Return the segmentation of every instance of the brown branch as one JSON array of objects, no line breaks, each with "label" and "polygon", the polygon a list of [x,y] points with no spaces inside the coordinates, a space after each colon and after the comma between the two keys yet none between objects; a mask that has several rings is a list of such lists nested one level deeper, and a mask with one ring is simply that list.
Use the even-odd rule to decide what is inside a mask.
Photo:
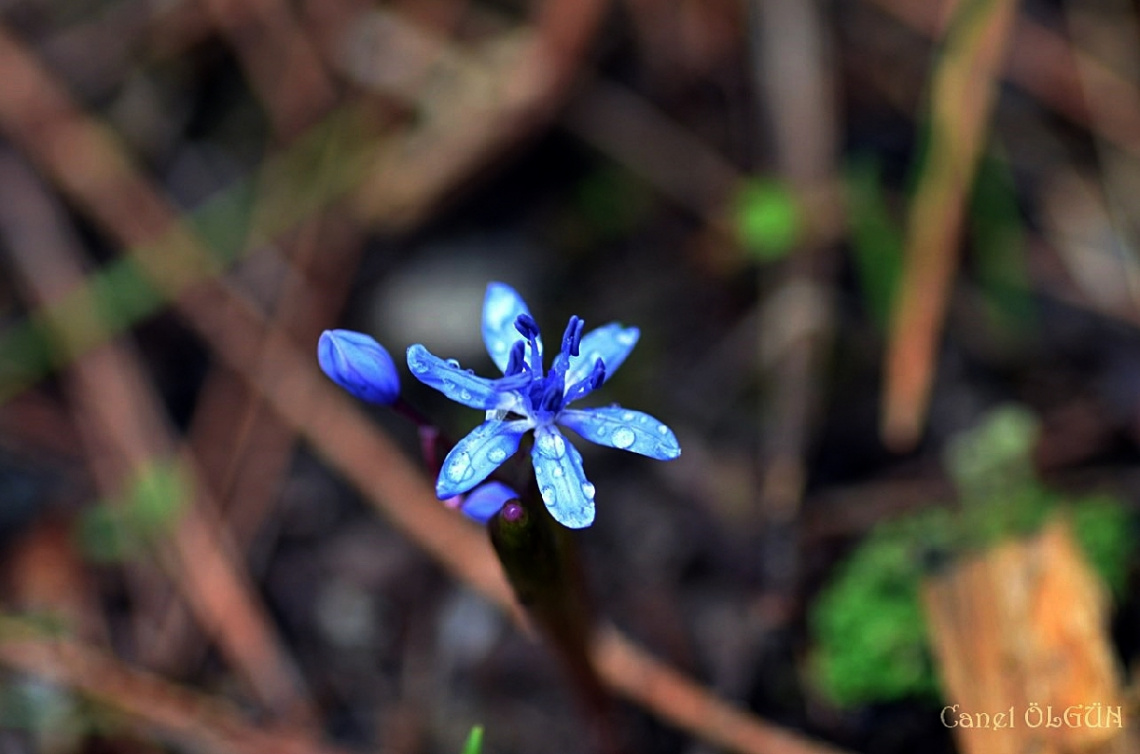
[{"label": "brown branch", "polygon": [[[261,700],[284,717],[311,721],[312,715],[300,678],[246,577],[237,557],[226,546],[227,536],[213,516],[216,506],[203,484],[192,484],[191,503],[172,532],[172,547],[156,547],[157,560],[167,571],[198,618]],[[121,341],[90,351],[73,362],[68,374],[69,395],[86,426],[96,480],[105,495],[114,496],[128,483],[174,455],[177,444],[161,403],[134,352]],[[10,154],[0,156],[0,224],[9,240],[10,256],[33,302],[47,308],[85,281],[79,243],[64,231],[66,219],[29,169]],[[70,319],[52,321],[53,331],[66,349],[77,316],[86,328],[100,328],[97,305],[89,300],[86,310],[73,311]],[[193,470],[193,459],[185,453],[186,469]]]},{"label": "brown branch", "polygon": [[902,277],[892,317],[886,364],[886,387],[881,428],[886,442],[899,449],[912,447],[921,433],[934,375],[935,354],[942,330],[948,296],[957,265],[960,228],[966,197],[973,183],[976,162],[983,145],[996,92],[996,82],[1016,13],[1016,0],[995,0],[985,3],[961,2],[933,76],[930,144],[908,218]]},{"label": "brown branch", "polygon": [[[1140,93],[1121,76],[1086,52],[1072,46],[1059,34],[1021,16],[1014,24],[1004,75],[1054,111],[1097,134],[1102,138],[1133,155],[1140,155]],[[919,0],[870,0],[872,4],[922,34],[935,38],[940,34],[942,5]],[[1082,84],[1082,74],[1088,86],[1113,103],[1112,111],[1096,119],[1091,116]]]},{"label": "brown branch", "polygon": [[44,637],[42,633],[18,619],[0,616],[0,662],[10,668],[72,688],[94,698],[153,730],[168,741],[219,754],[348,754],[343,750],[326,745],[291,728],[287,730],[253,727],[234,709],[218,700],[163,680],[157,676],[129,668],[113,658],[71,640]]}]

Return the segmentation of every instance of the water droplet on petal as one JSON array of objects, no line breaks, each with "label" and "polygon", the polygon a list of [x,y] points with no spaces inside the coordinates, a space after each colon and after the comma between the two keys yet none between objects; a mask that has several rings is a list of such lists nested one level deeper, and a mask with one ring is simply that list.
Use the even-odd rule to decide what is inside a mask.
[{"label": "water droplet on petal", "polygon": [[449,463],[446,471],[448,478],[453,481],[458,482],[465,478],[470,470],[471,464],[470,454],[466,452],[461,452],[453,457]]},{"label": "water droplet on petal", "polygon": [[635,435],[629,428],[621,427],[614,431],[610,438],[615,448],[626,449],[632,446],[635,440]]},{"label": "water droplet on petal", "polygon": [[634,415],[631,411],[627,411],[622,414],[622,421],[631,421],[634,419]]},{"label": "water droplet on petal", "polygon": [[563,469],[559,466],[555,466],[552,470],[552,474],[555,478],[559,478],[563,477],[564,473]]},{"label": "water droplet on petal", "polygon": [[594,485],[588,482],[586,482],[581,485],[582,493],[589,499],[593,499],[596,491]]},{"label": "water droplet on petal", "polygon": [[471,392],[467,389],[463,389],[460,393],[460,397],[462,401],[467,401],[471,400],[472,396]]},{"label": "water droplet on petal", "polygon": [[667,434],[669,430],[667,426],[663,424],[659,424],[657,428],[658,433],[663,435]]},{"label": "water droplet on petal", "polygon": [[460,364],[458,360],[452,358],[446,360],[447,366],[454,368],[459,368]]},{"label": "water droplet on petal", "polygon": [[544,502],[548,505],[553,505],[555,501],[555,491],[553,487],[548,486],[541,489],[541,496]]},{"label": "water droplet on petal", "polygon": [[425,360],[420,359],[416,359],[411,363],[411,367],[413,371],[419,374],[427,373],[429,367]]},{"label": "water droplet on petal", "polygon": [[553,433],[544,433],[539,439],[539,447],[545,454],[556,456],[561,456],[565,451],[565,444],[561,436]]},{"label": "water droplet on petal", "polygon": [[495,448],[488,451],[487,459],[493,463],[501,463],[507,456],[506,451],[500,448]]}]

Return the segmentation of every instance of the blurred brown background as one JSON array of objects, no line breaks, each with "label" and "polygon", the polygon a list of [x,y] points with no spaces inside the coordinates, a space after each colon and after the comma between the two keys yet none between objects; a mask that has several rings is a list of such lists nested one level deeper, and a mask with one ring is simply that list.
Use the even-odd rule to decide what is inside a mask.
[{"label": "blurred brown background", "polygon": [[[1100,580],[1087,587],[1090,640],[1062,656],[1105,658],[1101,685],[1130,721],[1129,667],[1139,648],[1134,536],[1140,409],[1140,7],[1131,0],[1058,1],[546,0],[2,0],[0,25],[0,752],[298,751],[458,752],[473,724],[486,726],[485,752],[590,751],[575,702],[546,651],[521,629],[483,532],[440,507],[418,465],[415,430],[383,409],[353,402],[316,370],[315,342],[326,327],[368,331],[399,357],[415,341],[489,375],[477,324],[486,282],[498,279],[518,288],[549,335],[568,315],[640,326],[642,341],[602,397],[653,413],[676,430],[684,455],[669,465],[583,447],[599,518],[578,540],[605,629],[594,660],[621,702],[617,717],[631,752],[983,751],[942,725],[954,658],[931,650],[918,594],[923,577],[1031,532],[1049,512],[1068,510]],[[403,374],[405,394],[457,436],[479,420]],[[1050,751],[1096,751],[1103,737],[1049,742]],[[1088,496],[1107,500],[1085,527]]]}]

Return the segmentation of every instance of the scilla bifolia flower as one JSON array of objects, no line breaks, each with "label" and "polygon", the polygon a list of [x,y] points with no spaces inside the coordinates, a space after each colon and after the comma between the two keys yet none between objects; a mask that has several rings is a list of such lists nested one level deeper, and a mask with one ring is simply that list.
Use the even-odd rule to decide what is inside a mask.
[{"label": "scilla bifolia flower", "polygon": [[444,500],[472,489],[518,450],[523,433],[534,428],[535,440],[531,457],[541,497],[554,519],[571,529],[589,526],[595,517],[595,489],[584,474],[580,453],[565,440],[558,426],[569,428],[591,442],[665,460],[680,456],[680,447],[670,428],[647,414],[618,407],[570,409],[568,405],[593,391],[611,376],[630,353],[639,338],[639,330],[611,323],[583,335],[583,320],[572,315],[549,372],[544,372],[539,329],[518,292],[503,283],[491,283],[487,289],[482,316],[482,335],[490,356],[505,376],[498,379],[484,379],[460,368],[454,360],[445,361],[431,354],[422,344],[411,345],[406,355],[413,376],[456,402],[487,411],[486,421],[457,443],[444,460],[436,486],[437,495]]},{"label": "scilla bifolia flower", "polygon": [[370,336],[358,332],[337,329],[323,331],[318,344],[318,360],[321,368],[329,378],[354,396],[366,401],[389,405],[398,399],[400,391],[399,377],[394,362],[386,349]]}]

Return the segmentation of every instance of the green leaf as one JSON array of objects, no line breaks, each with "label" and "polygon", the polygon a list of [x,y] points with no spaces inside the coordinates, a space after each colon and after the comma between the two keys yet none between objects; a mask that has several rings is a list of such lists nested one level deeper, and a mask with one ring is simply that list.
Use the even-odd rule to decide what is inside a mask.
[{"label": "green leaf", "polygon": [[1119,597],[1126,595],[1130,559],[1135,551],[1136,521],[1126,507],[1117,499],[1107,496],[1098,495],[1085,498],[1074,503],[1070,512],[1075,535],[1090,564],[1108,586],[1113,594]]},{"label": "green leaf", "polygon": [[736,195],[735,226],[740,243],[753,256],[763,261],[774,261],[785,257],[800,239],[803,229],[801,209],[794,195],[785,184],[770,180],[754,179],[746,182]]},{"label": "green leaf", "polygon": [[853,160],[845,174],[849,209],[848,218],[857,272],[864,297],[875,321],[884,330],[889,320],[893,299],[898,287],[902,271],[903,253],[903,232],[891,213],[882,185],[880,165],[873,157],[864,157]]},{"label": "green leaf", "polygon": [[461,754],[480,754],[482,750],[482,746],[484,729],[481,725],[475,725],[472,729],[467,739]]},{"label": "green leaf", "polygon": [[982,291],[987,312],[993,324],[1002,330],[1014,333],[1025,330],[1033,321],[1033,307],[1028,278],[1025,238],[1012,175],[1006,162],[987,154],[980,162],[969,209],[969,228],[973,249],[972,259]]}]

